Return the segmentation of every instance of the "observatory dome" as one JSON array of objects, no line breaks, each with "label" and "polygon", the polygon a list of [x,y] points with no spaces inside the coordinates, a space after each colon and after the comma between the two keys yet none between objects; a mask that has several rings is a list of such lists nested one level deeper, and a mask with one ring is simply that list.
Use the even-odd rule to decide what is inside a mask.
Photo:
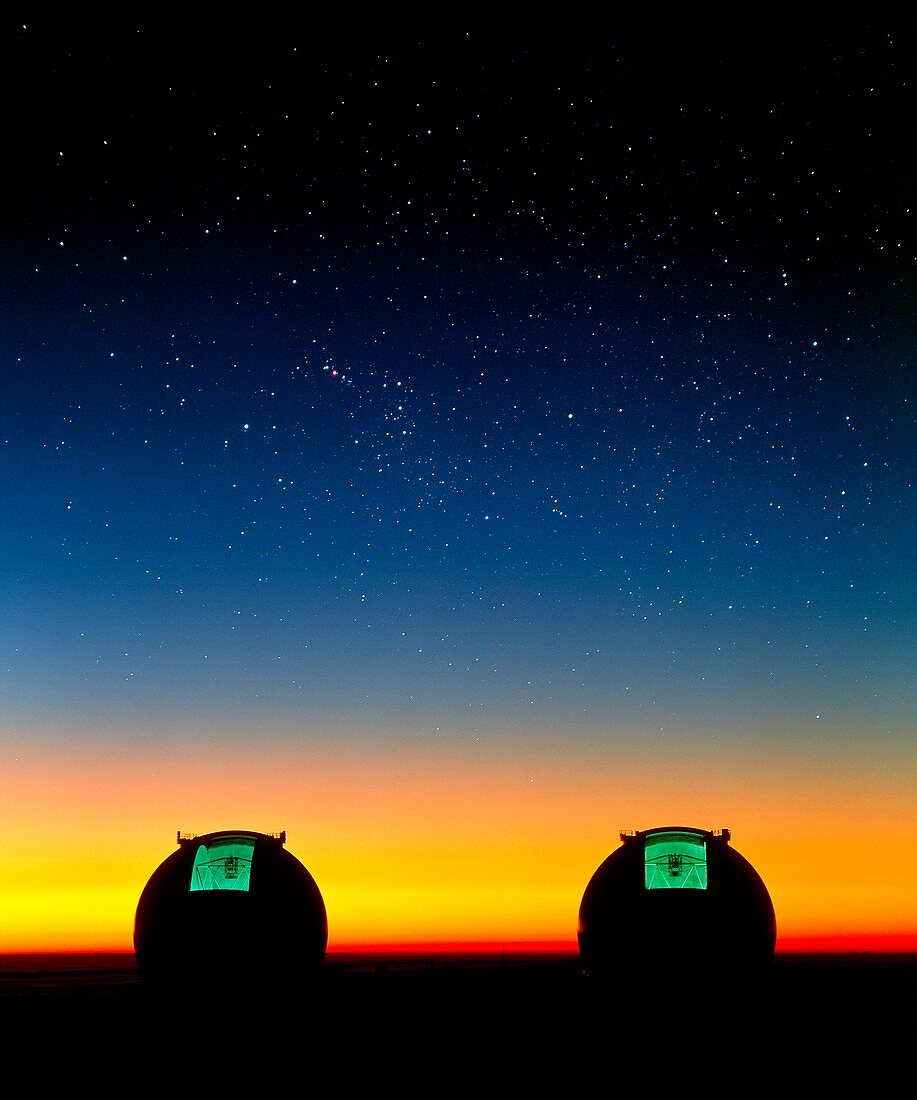
[{"label": "observatory dome", "polygon": [[775,914],[767,888],[751,864],[731,846],[729,830],[711,831],[679,826],[667,826],[621,835],[622,844],[598,867],[586,887],[579,910],[578,939],[583,966],[591,975],[624,979],[663,978],[667,973],[679,981],[690,981],[692,973],[735,977],[763,972],[773,958],[776,933]]},{"label": "observatory dome", "polygon": [[146,982],[197,988],[237,987],[247,984],[281,984],[298,981],[321,966],[327,942],[327,920],[324,902],[317,884],[303,864],[285,849],[285,833],[269,834],[240,830],[229,830],[197,835],[178,835],[178,848],[154,871],[141,894],[135,915],[134,944],[140,976]]}]

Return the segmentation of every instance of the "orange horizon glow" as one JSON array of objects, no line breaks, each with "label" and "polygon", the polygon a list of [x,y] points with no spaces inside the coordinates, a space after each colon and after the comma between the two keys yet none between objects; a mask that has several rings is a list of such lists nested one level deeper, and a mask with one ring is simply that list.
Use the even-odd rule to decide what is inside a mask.
[{"label": "orange horizon glow", "polygon": [[917,811],[903,745],[901,766],[868,769],[862,749],[841,739],[833,753],[785,740],[762,749],[759,739],[687,734],[678,754],[622,735],[614,746],[571,742],[559,734],[532,739],[507,730],[488,743],[454,740],[432,749],[406,739],[342,744],[330,734],[303,747],[297,739],[221,733],[208,744],[184,744],[179,737],[132,741],[111,735],[105,746],[70,748],[58,737],[4,738],[0,746],[2,848],[0,852],[0,952],[130,952],[136,902],[150,874],[173,851],[176,829],[199,833],[228,828],[287,831],[287,849],[307,866],[322,891],[329,917],[329,952],[399,950],[397,945],[496,944],[498,952],[533,943],[575,944],[577,913],[583,891],[596,866],[619,844],[618,830],[671,824],[732,829],[733,846],[759,871],[775,903],[779,952],[811,951],[917,950],[917,884],[901,871],[903,856],[917,845]]},{"label": "orange horizon glow", "polygon": [[[326,955],[327,961],[338,962],[353,959],[429,959],[458,957],[479,958],[546,956],[574,957],[579,955],[577,940],[557,940],[511,941],[440,941],[390,942],[329,945]],[[778,938],[775,952],[778,957],[817,954],[865,954],[904,955],[917,954],[917,933],[895,935],[825,936]],[[134,950],[122,947],[99,947],[83,949],[59,947],[45,950],[31,949],[0,952],[0,958],[39,955],[90,955],[105,956],[118,955],[133,959]]]},{"label": "orange horizon glow", "polygon": [[[540,955],[575,956],[579,954],[577,940],[573,939],[505,942],[495,941],[392,943],[337,945],[328,949],[327,956],[331,959],[349,956],[363,957],[420,956],[517,956]],[[777,939],[776,955],[869,953],[886,954],[917,954],[917,933],[899,935],[861,936],[818,936]]]}]

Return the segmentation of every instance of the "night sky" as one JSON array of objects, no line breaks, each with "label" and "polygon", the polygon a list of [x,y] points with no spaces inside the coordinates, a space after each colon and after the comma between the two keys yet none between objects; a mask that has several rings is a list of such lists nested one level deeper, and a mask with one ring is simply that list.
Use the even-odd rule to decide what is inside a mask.
[{"label": "night sky", "polygon": [[[575,776],[638,768],[654,797],[610,797],[572,872],[581,885],[624,827],[645,828],[695,813],[684,825],[732,826],[740,852],[757,843],[777,901],[782,867],[742,814],[770,804],[804,760],[808,778],[778,811],[797,823],[817,802],[834,822],[848,790],[868,791],[867,833],[917,840],[917,738],[914,725],[913,318],[913,42],[902,33],[901,7],[876,18],[808,24],[771,12],[769,24],[664,20],[505,32],[474,21],[428,26],[190,25],[161,18],[99,23],[6,17],[0,455],[0,787],[7,785],[7,834],[30,806],[29,843],[47,848],[42,826],[61,805],[92,836],[131,817],[132,785],[151,783],[150,752],[196,760],[185,784],[171,782],[165,827],[148,815],[149,852],[167,856],[174,829],[217,829],[190,793],[212,759],[276,759],[290,788],[333,759],[341,792],[389,756],[436,800],[450,773],[564,787],[541,822],[580,799]],[[238,827],[290,828],[292,851],[334,883],[329,836],[291,795]],[[106,817],[74,761],[101,760],[121,801]],[[362,823],[364,851],[410,799],[399,786]],[[684,778],[696,802],[660,800]],[[917,894],[894,923],[917,926]],[[741,774],[732,800],[715,783]]]}]

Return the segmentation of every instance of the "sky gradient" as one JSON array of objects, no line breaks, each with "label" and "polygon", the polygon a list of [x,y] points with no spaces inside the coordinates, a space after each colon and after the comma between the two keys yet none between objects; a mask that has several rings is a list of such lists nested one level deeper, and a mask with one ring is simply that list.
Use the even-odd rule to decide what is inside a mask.
[{"label": "sky gradient", "polygon": [[0,950],[128,948],[136,899],[179,831],[281,830],[324,892],[332,947],[383,942],[574,940],[581,891],[624,827],[726,827],[769,886],[782,944],[917,944],[917,887],[902,867],[917,843],[917,732],[914,720],[913,257],[909,47],[892,9],[876,22],[762,27],[617,25],[586,32],[365,28],[356,35],[291,23],[234,30],[153,21],[4,23],[2,52],[17,104],[3,207],[0,526]]}]

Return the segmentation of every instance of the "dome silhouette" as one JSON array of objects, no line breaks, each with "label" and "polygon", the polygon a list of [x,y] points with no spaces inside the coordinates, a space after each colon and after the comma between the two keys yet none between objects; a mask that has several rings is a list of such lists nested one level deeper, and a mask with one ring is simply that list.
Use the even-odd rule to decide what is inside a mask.
[{"label": "dome silhouette", "polygon": [[307,868],[283,847],[287,836],[231,829],[194,836],[177,835],[179,847],[153,873],[140,896],[135,916],[134,943],[139,974],[146,984],[209,990],[259,984],[278,985],[300,982],[321,968],[327,943],[327,915],[321,892]]},{"label": "dome silhouette", "polygon": [[620,980],[637,986],[665,982],[692,985],[713,978],[740,980],[763,974],[773,959],[776,935],[775,913],[766,886],[751,864],[730,846],[729,830],[711,831],[678,826],[669,826],[621,834],[622,845],[604,860],[590,879],[580,904],[578,938],[582,963],[591,976]]}]

